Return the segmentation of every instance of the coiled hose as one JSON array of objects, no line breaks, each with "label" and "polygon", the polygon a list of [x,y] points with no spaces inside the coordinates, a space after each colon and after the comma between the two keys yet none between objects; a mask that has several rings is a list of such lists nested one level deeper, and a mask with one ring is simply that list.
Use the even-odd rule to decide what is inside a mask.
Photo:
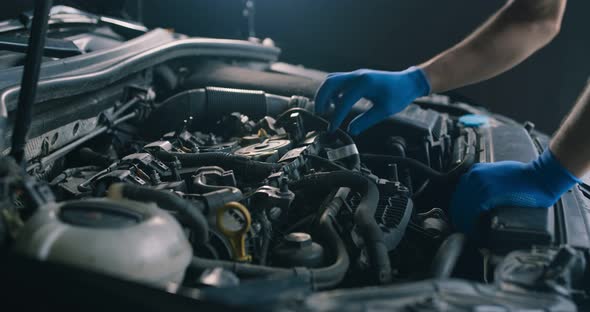
[{"label": "coiled hose", "polygon": [[283,165],[272,163],[262,162],[253,160],[246,157],[231,154],[222,152],[212,152],[193,154],[195,153],[180,153],[159,151],[154,154],[159,159],[165,161],[173,161],[177,158],[184,167],[218,166],[228,170],[233,170],[239,176],[245,179],[252,180],[259,180],[267,178],[270,174],[280,169]]},{"label": "coiled hose", "polygon": [[195,243],[200,244],[205,244],[208,240],[208,222],[202,212],[205,208],[205,204],[197,201],[193,202],[184,199],[169,192],[154,189],[137,185],[122,183],[115,183],[110,186],[108,190],[108,197],[114,199],[124,198],[137,201],[146,202],[154,202],[161,208],[174,211],[178,213],[189,223],[189,227],[194,231],[195,237]]},{"label": "coiled hose", "polygon": [[342,281],[349,267],[349,257],[344,243],[335,229],[332,217],[336,215],[344,204],[344,200],[339,197],[334,197],[325,207],[319,222],[318,234],[328,250],[336,256],[332,264],[326,267],[313,269],[303,268],[280,268],[229,261],[206,259],[194,256],[189,266],[193,270],[201,271],[211,268],[219,267],[231,271],[237,275],[243,277],[258,277],[279,276],[283,277],[288,276],[297,276],[307,278],[314,289],[324,289],[332,287]]},{"label": "coiled hose", "polygon": [[359,192],[362,196],[354,215],[354,222],[359,229],[367,248],[370,263],[375,272],[376,280],[380,283],[388,283],[391,279],[391,271],[390,260],[388,254],[388,250],[384,242],[383,233],[376,221],[375,215],[379,199],[379,192],[376,184],[359,173],[351,171],[341,171],[343,170],[324,173],[318,173],[307,176],[291,184],[292,188],[297,189],[332,190],[342,187],[347,187]]}]

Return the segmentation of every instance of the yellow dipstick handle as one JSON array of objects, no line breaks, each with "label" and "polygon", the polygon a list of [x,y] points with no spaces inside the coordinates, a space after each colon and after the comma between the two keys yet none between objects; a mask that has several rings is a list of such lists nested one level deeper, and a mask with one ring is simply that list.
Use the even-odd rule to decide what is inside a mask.
[{"label": "yellow dipstick handle", "polygon": [[[229,202],[219,209],[218,208],[216,222],[218,228],[221,232],[230,242],[233,248],[234,260],[239,261],[251,261],[251,256],[246,254],[245,241],[246,235],[251,225],[251,215],[245,206],[237,202]],[[231,210],[236,211],[244,217],[245,223],[242,228],[235,230],[228,229],[223,223],[223,217],[226,212]]]}]

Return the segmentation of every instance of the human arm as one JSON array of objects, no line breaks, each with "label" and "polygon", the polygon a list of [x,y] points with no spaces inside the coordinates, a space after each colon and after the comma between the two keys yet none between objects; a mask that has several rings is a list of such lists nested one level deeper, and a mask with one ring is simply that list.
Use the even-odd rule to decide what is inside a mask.
[{"label": "human arm", "polygon": [[581,177],[590,170],[590,81],[585,90],[579,98],[576,104],[551,141],[550,148],[563,165],[574,175]]},{"label": "human arm", "polygon": [[580,178],[590,171],[590,141],[588,137],[590,130],[590,83],[578,100],[576,104],[552,140],[548,149],[534,161],[527,163],[508,161],[502,162],[477,164],[466,174],[462,177],[453,195],[450,211],[453,223],[457,230],[473,235],[477,233],[477,222],[481,213],[500,206],[511,207],[516,206],[543,209],[553,205],[564,193],[580,182]]},{"label": "human arm", "polygon": [[350,123],[349,130],[352,134],[356,135],[389,116],[402,110],[418,97],[427,95],[432,92],[440,92],[485,80],[503,72],[514,66],[548,43],[558,33],[567,0],[511,0],[472,34],[458,44],[421,65],[399,72],[394,72],[367,70],[359,70],[347,73],[331,73],[317,92],[315,103],[316,114],[327,114],[331,101],[336,103],[334,112],[330,119],[332,129],[338,128],[354,104],[361,98],[367,98],[373,103],[373,107]]},{"label": "human arm", "polygon": [[417,67],[424,70],[430,82],[433,92],[442,92],[482,81],[495,76],[515,66],[551,41],[559,32],[567,0],[510,0],[504,6],[473,33],[458,44]]}]

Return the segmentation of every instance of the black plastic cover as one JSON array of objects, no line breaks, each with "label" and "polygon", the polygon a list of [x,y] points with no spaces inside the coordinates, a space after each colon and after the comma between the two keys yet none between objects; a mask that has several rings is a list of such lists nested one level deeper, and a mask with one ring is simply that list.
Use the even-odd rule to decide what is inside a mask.
[{"label": "black plastic cover", "polygon": [[[417,105],[411,104],[405,110],[391,117],[362,133],[357,141],[359,145],[359,149],[381,154],[386,154],[382,142],[387,142],[387,139],[393,136],[400,136],[405,138],[407,145],[407,152],[409,157],[417,159],[425,163],[438,170],[443,169],[444,165],[443,160],[450,152],[450,138],[448,126],[449,117],[434,110],[428,109],[424,109]],[[353,113],[348,117],[351,118],[369,109],[372,105],[370,101],[363,100],[358,102],[353,109]]]},{"label": "black plastic cover", "polygon": [[554,240],[554,234],[555,224],[553,207],[546,209],[540,209],[516,207],[498,207],[491,210],[490,223],[490,231],[488,236],[488,240],[491,248],[495,253],[503,253],[518,249],[526,249],[533,245],[550,245]]},{"label": "black plastic cover", "polygon": [[[533,209],[509,207],[497,207],[490,212],[490,230],[487,236],[489,245],[495,253],[504,253],[515,249],[528,248],[533,245],[560,245],[567,244],[574,247],[586,249],[590,248],[590,199],[585,194],[586,189],[582,184],[565,193],[556,204],[548,209]],[[528,132],[524,126],[514,123],[506,123],[495,119],[491,126],[479,129],[480,139],[480,162],[495,162],[509,160],[528,162],[537,158],[540,150],[546,148],[549,142],[549,137],[535,131]]]},{"label": "black plastic cover", "polygon": [[524,127],[520,125],[499,123],[499,122],[492,126],[480,129],[481,141],[481,147],[483,150],[481,157],[481,162],[496,162],[508,160],[526,162],[532,161],[537,158],[539,154],[534,142]]},{"label": "black plastic cover", "polygon": [[[513,207],[496,207],[489,213],[489,231],[487,235],[487,240],[493,253],[503,253],[517,249],[528,248],[534,245],[550,245],[556,240],[555,208],[543,209],[537,209]],[[495,120],[490,127],[479,128],[480,142],[480,162],[518,161],[528,162],[537,158],[539,154],[537,147],[528,132],[523,126],[515,124],[506,124]]]}]

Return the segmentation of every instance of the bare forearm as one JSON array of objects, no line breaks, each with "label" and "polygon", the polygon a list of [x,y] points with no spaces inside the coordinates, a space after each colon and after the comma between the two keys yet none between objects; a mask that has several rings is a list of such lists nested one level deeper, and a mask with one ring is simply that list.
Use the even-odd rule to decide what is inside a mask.
[{"label": "bare forearm", "polygon": [[581,177],[590,171],[590,84],[588,84],[573,109],[567,117],[551,142],[550,149],[561,164],[577,177]]},{"label": "bare forearm", "polygon": [[512,0],[471,35],[457,45],[428,61],[420,66],[429,78],[432,92],[442,92],[491,78],[511,68],[521,62],[548,43],[558,33],[567,0]]}]

